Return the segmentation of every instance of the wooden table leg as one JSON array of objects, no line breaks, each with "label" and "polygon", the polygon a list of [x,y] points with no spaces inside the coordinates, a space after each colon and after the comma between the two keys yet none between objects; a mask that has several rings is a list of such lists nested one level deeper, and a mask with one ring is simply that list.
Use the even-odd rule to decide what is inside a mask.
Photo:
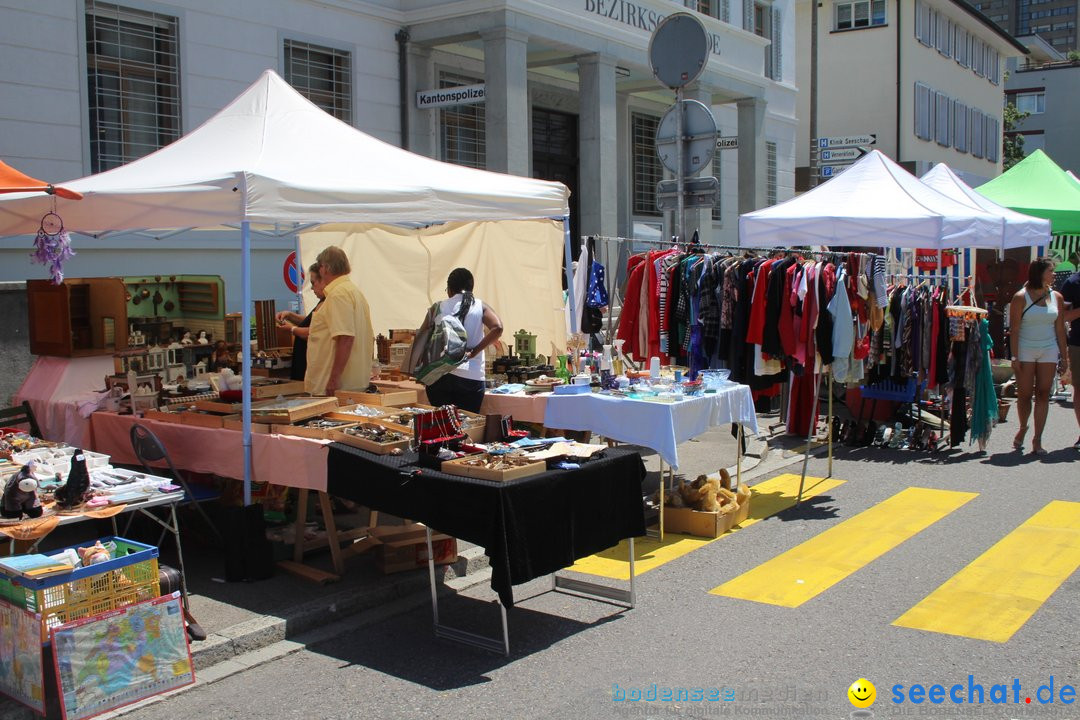
[{"label": "wooden table leg", "polygon": [[330,496],[325,492],[319,491],[319,498],[327,535],[327,541],[329,545],[333,566],[336,573],[343,574],[344,570],[344,564],[341,553],[340,543],[332,510],[332,506]]},{"label": "wooden table leg", "polygon": [[304,550],[307,509],[308,497],[309,490],[305,488],[301,488],[298,492],[298,498],[294,531],[294,553],[293,560],[297,563],[302,563]]}]

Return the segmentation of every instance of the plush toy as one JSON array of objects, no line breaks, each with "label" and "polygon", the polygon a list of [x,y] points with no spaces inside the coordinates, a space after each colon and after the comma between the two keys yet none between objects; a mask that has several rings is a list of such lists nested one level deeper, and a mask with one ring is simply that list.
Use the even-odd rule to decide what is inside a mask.
[{"label": "plush toy", "polygon": [[0,505],[0,516],[9,519],[18,519],[25,515],[30,518],[39,518],[44,512],[37,494],[38,484],[33,472],[33,463],[23,466],[18,473],[9,478],[5,484]]},{"label": "plush toy", "polygon": [[108,561],[112,559],[110,553],[102,544],[99,539],[93,546],[77,549],[83,567],[84,567]]},{"label": "plush toy", "polygon": [[717,499],[717,495],[720,490],[720,485],[717,479],[709,478],[704,475],[699,475],[689,487],[689,494],[683,492],[684,500],[689,499],[688,505],[699,511],[710,512],[715,512],[719,510],[720,506]]},{"label": "plush toy", "polygon": [[720,483],[721,487],[730,490],[732,489],[732,482],[730,474],[726,469],[722,468],[719,471],[720,479]]},{"label": "plush toy", "polygon": [[91,496],[89,472],[86,467],[85,455],[82,449],[74,449],[67,481],[64,485],[57,489],[54,496],[59,508],[66,509],[77,507],[86,501]]}]

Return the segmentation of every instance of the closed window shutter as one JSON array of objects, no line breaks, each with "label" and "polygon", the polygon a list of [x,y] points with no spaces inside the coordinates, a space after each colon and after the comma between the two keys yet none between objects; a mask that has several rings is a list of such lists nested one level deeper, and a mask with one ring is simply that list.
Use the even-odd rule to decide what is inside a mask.
[{"label": "closed window shutter", "polygon": [[726,23],[730,23],[730,0],[722,0],[721,5],[721,14],[720,19]]},{"label": "closed window shutter", "polygon": [[754,32],[754,4],[753,0],[743,0],[743,28],[750,32]]},{"label": "closed window shutter", "polygon": [[772,79],[778,81],[782,80],[783,76],[782,69],[782,43],[781,14],[779,10],[775,8],[772,11]]}]

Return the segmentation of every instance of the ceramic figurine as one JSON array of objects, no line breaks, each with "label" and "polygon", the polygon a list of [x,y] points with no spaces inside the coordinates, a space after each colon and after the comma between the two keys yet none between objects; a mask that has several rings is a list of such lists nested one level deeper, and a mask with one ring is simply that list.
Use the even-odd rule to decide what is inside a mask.
[{"label": "ceramic figurine", "polygon": [[198,344],[203,345],[209,345],[209,339],[207,338],[207,334],[205,330],[202,331],[200,331],[197,341]]},{"label": "ceramic figurine", "polygon": [[192,338],[190,332],[185,332],[181,340],[181,345],[186,345],[184,346],[195,344]]},{"label": "ceramic figurine", "polygon": [[90,495],[90,478],[86,463],[85,455],[82,449],[75,449],[72,457],[70,469],[66,483],[55,491],[55,497],[58,507],[68,509],[76,507],[85,502]]}]

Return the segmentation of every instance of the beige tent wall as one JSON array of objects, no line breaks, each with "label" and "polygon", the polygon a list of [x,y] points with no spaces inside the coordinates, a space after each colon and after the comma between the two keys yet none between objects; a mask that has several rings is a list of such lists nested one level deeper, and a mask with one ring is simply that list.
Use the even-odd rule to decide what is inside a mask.
[{"label": "beige tent wall", "polygon": [[[374,224],[346,224],[324,225],[301,234],[301,255],[305,269],[311,265],[322,248],[335,244],[343,248],[351,260],[353,280],[368,299],[375,333],[385,335],[392,328],[418,328],[428,307],[435,301],[445,298],[446,277],[455,267],[467,267],[475,277],[475,295],[487,303],[500,317],[504,326],[503,341],[512,345],[512,335],[521,328],[537,335],[537,351],[549,355],[553,344],[564,352],[566,337],[561,278],[564,238],[562,221],[542,220],[463,222],[414,229]],[[305,308],[312,308],[316,300],[307,282],[304,288]]]}]

